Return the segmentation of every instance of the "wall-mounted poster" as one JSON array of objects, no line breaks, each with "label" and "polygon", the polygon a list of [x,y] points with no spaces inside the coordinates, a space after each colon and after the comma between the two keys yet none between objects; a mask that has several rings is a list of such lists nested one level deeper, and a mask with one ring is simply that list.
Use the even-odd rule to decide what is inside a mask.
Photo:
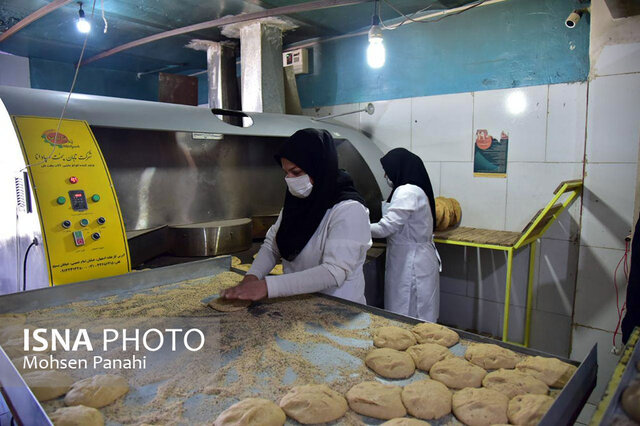
[{"label": "wall-mounted poster", "polygon": [[478,129],[476,132],[476,139],[474,149],[474,176],[491,177],[506,177],[507,167],[507,160],[509,137],[508,132],[502,131],[499,140],[494,137],[485,129]]}]

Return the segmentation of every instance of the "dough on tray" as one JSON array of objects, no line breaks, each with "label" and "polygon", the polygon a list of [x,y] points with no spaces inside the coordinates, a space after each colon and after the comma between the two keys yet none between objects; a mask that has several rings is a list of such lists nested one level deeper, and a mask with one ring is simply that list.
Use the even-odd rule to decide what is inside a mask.
[{"label": "dough on tray", "polygon": [[279,405],[288,416],[303,424],[313,424],[330,422],[339,419],[345,414],[348,409],[348,405],[346,399],[339,393],[331,389],[325,384],[318,385],[306,385],[293,387],[281,400]]},{"label": "dough on tray", "polygon": [[426,322],[424,323],[420,323],[413,327],[412,331],[417,339],[418,343],[435,343],[443,346],[450,347],[456,344],[459,340],[459,335],[454,331],[441,325],[433,323]]},{"label": "dough on tray", "polygon": [[527,394],[525,395],[518,395],[509,401],[507,414],[510,422],[516,425],[536,426],[553,403],[554,399],[546,395]]},{"label": "dough on tray", "polygon": [[461,358],[453,357],[438,362],[433,365],[429,373],[431,378],[444,384],[451,389],[476,388],[481,386],[483,378],[486,376],[487,372],[483,369]]},{"label": "dough on tray", "polygon": [[365,358],[365,364],[379,375],[386,378],[396,379],[409,378],[415,371],[415,364],[412,357],[408,353],[388,348],[381,348],[370,351]]},{"label": "dough on tray", "polygon": [[70,407],[63,407],[58,409],[49,416],[51,421],[53,422],[55,426],[104,426],[104,418],[100,411],[94,408],[81,405]]},{"label": "dough on tray", "polygon": [[430,426],[430,423],[420,420],[412,418],[408,418],[397,418],[389,420],[381,424],[381,426]]},{"label": "dough on tray", "polygon": [[452,406],[452,393],[445,385],[437,381],[429,379],[424,379],[409,384],[405,386],[401,394],[402,400],[409,414],[417,418],[427,420],[438,419],[450,413]]},{"label": "dough on tray", "polygon": [[452,399],[452,410],[457,419],[469,426],[485,426],[508,423],[507,411],[509,400],[506,396],[496,391],[485,388],[466,388],[455,393]]},{"label": "dough on tray", "polygon": [[72,377],[66,373],[53,370],[40,370],[26,373],[22,376],[28,386],[39,401],[47,401],[63,395],[70,389],[74,381]]},{"label": "dough on tray", "polygon": [[385,384],[373,381],[369,381],[355,385],[347,392],[346,397],[350,407],[355,412],[363,415],[380,419],[392,419],[406,416],[406,410],[401,399],[402,388],[399,386]]},{"label": "dough on tray", "polygon": [[577,369],[576,367],[572,365],[555,358],[549,358],[537,356],[527,358],[516,365],[517,370],[535,377],[544,382],[550,387],[561,388],[567,383]]},{"label": "dough on tray", "polygon": [[64,400],[65,404],[69,406],[78,405],[82,405],[95,408],[100,408],[109,405],[125,394],[129,391],[129,386],[125,378],[119,375],[109,374],[101,374],[75,382],[67,393]]},{"label": "dough on tray", "polygon": [[505,394],[510,399],[518,395],[529,394],[539,394],[546,395],[549,390],[548,386],[543,382],[533,376],[514,370],[502,369],[488,373],[482,381],[483,386]]},{"label": "dough on tray", "polygon": [[635,421],[640,423],[640,382],[636,382],[625,389],[621,397],[623,409],[627,415]]},{"label": "dough on tray", "polygon": [[237,311],[244,310],[251,304],[251,300],[228,299],[219,297],[212,300],[208,303],[208,306],[217,311],[222,312],[232,312]]},{"label": "dough on tray", "polygon": [[436,362],[452,357],[454,356],[447,347],[433,343],[425,343],[412,346],[405,351],[410,354],[414,361],[418,369],[428,372]]},{"label": "dough on tray", "polygon": [[519,358],[516,353],[510,350],[494,344],[476,343],[467,347],[465,357],[467,360],[485,369],[494,370],[502,368],[507,369],[513,369],[519,361]]},{"label": "dough on tray", "polygon": [[260,398],[247,398],[229,407],[218,416],[213,424],[217,426],[283,426],[286,420],[286,415],[282,409],[272,401]]},{"label": "dough on tray", "polygon": [[386,327],[380,327],[374,331],[373,342],[376,347],[381,348],[389,348],[402,351],[416,344],[416,339],[412,332],[408,330],[395,326],[388,326]]}]

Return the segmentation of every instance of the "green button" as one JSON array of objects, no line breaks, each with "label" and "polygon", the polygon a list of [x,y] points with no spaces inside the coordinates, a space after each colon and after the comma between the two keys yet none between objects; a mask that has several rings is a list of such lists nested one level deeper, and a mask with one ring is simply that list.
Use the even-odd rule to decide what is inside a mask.
[{"label": "green button", "polygon": [[61,205],[65,204],[66,200],[66,198],[62,196],[61,196],[56,199],[58,200],[56,200],[59,205]]},{"label": "green button", "polygon": [[81,219],[80,221],[80,225],[83,226],[83,227],[88,225],[89,223],[90,222],[86,219]]},{"label": "green button", "polygon": [[93,202],[98,202],[100,200],[100,196],[97,194],[93,194],[91,198]]}]

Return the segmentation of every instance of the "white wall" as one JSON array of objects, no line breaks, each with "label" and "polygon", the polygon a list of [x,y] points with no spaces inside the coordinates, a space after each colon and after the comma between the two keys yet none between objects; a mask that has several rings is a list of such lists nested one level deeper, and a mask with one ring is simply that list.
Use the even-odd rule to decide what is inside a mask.
[{"label": "white wall", "polygon": [[29,59],[24,57],[16,56],[0,51],[0,85],[23,87],[30,88],[30,82]]},{"label": "white wall", "polygon": [[[594,343],[598,342],[598,358],[599,366],[598,383],[586,409],[590,412],[582,417],[586,420],[595,410],[595,405],[601,398],[619,357],[611,353],[614,332],[618,319],[613,281],[614,270],[624,253],[624,238],[629,235],[638,217],[634,213],[634,201],[636,197],[638,148],[640,141],[640,16],[613,20],[603,0],[593,0],[591,6],[591,38],[590,42],[591,80],[589,85],[585,172],[585,188],[575,304],[571,358],[581,359]],[[625,302],[626,284],[623,273],[619,270],[617,277],[620,294],[619,307]],[[615,341],[620,346],[620,336]]]},{"label": "white wall", "polygon": [[[536,213],[548,203],[559,183],[564,180],[582,178],[584,153],[587,83],[577,83],[392,100],[374,103],[376,110],[372,116],[363,113],[337,118],[343,123],[363,131],[385,152],[396,147],[406,147],[422,157],[430,175],[436,195],[454,197],[460,201],[463,212],[462,225],[500,230],[521,231]],[[532,347],[564,356],[569,356],[575,279],[578,257],[578,239],[580,204],[579,199],[555,226],[551,228],[538,245],[532,316]],[[501,336],[505,293],[506,262],[505,253],[456,246],[438,245],[444,263],[441,278],[441,322],[461,328]],[[488,129],[491,134],[499,137],[501,131],[508,131],[510,139],[507,178],[473,177],[473,158],[474,138],[476,129]],[[523,337],[528,265],[528,250],[516,254],[511,301],[510,339],[521,342]],[[352,104],[307,110],[307,114],[320,116],[356,110],[365,106]],[[514,92],[525,96],[526,108],[520,115],[509,112],[506,101]]]}]

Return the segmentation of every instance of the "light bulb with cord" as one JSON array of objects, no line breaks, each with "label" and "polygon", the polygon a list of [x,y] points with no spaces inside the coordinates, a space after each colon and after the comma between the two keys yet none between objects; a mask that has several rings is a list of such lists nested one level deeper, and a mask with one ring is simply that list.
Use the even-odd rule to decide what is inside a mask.
[{"label": "light bulb with cord", "polygon": [[78,3],[80,7],[78,14],[79,16],[76,24],[77,28],[77,30],[81,33],[86,33],[90,32],[91,28],[91,25],[87,19],[86,19],[84,10],[82,8],[82,2],[78,2]]},{"label": "light bulb with cord", "polygon": [[368,33],[368,37],[369,45],[367,49],[367,62],[370,67],[376,69],[381,67],[385,64],[386,54],[383,40],[382,31],[380,27],[380,19],[378,15],[374,13],[372,20],[372,25]]}]

